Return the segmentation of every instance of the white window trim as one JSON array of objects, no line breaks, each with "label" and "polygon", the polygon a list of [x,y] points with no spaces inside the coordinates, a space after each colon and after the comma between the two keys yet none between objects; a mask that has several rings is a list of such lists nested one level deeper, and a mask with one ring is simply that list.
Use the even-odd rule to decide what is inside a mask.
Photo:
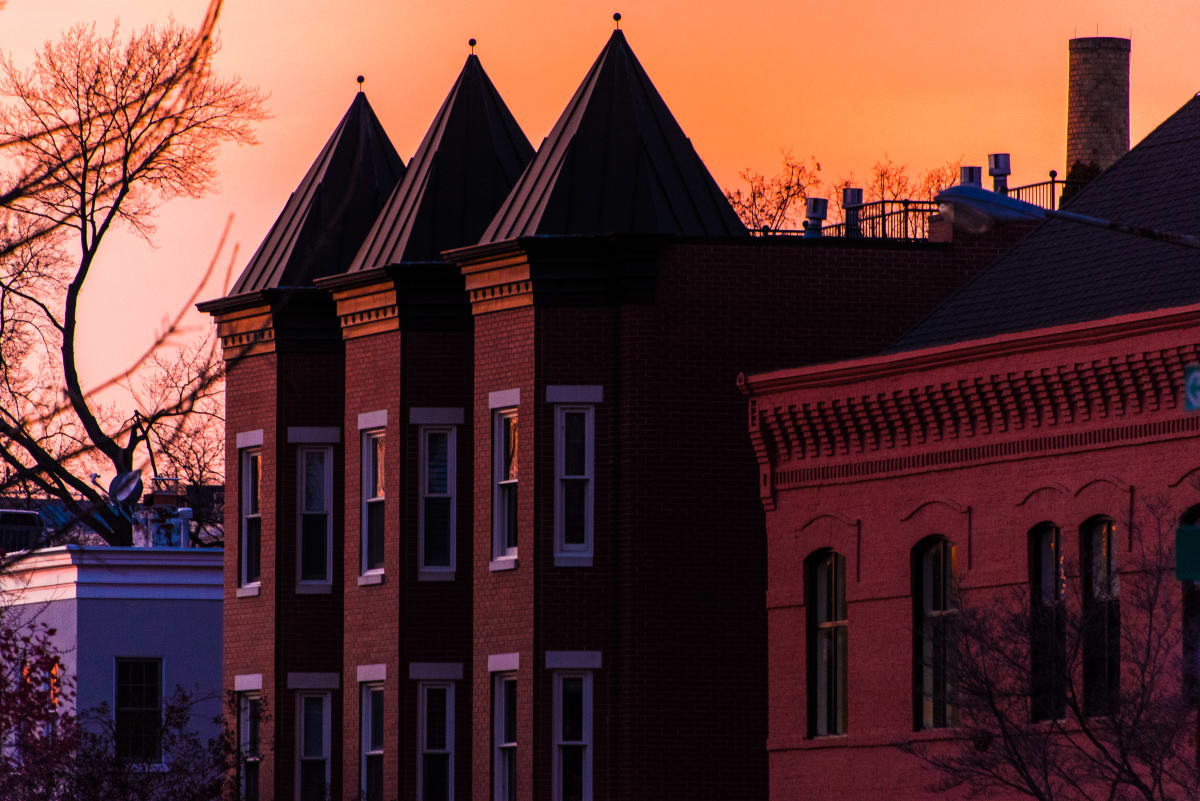
[{"label": "white window trim", "polygon": [[332,690],[340,688],[340,673],[288,672],[287,677],[287,687],[291,690]]},{"label": "white window trim", "polygon": [[[306,445],[297,448],[296,536],[296,594],[328,594],[332,592],[333,548],[333,527],[335,506],[333,496],[334,450],[332,446]],[[302,536],[303,528],[305,473],[304,452],[322,450],[326,452],[325,487],[326,510],[327,519],[325,543],[326,547],[326,557],[325,561],[326,575],[325,579],[302,579]]]},{"label": "white window trim", "polygon": [[520,655],[518,651],[513,653],[493,654],[488,656],[488,669],[489,673],[503,672],[514,672],[519,670]]},{"label": "white window trim", "polygon": [[[457,425],[421,425],[418,430],[419,469],[418,474],[418,581],[448,581],[454,579],[456,570],[457,532]],[[427,496],[434,497],[450,497],[449,542],[449,566],[426,566],[425,561],[425,500]],[[448,495],[432,495],[426,491],[428,484],[428,443],[427,436],[431,433],[447,433],[447,477]]]},{"label": "white window trim", "polygon": [[358,665],[356,669],[356,675],[358,683],[376,683],[386,681],[387,666],[384,662],[378,664]]},{"label": "white window trim", "polygon": [[262,690],[262,673],[254,674],[237,674],[234,678],[234,688],[235,692],[246,692],[251,693]]},{"label": "white window trim", "polygon": [[[445,753],[449,754],[448,767],[448,789],[447,798],[454,799],[455,750],[455,684],[451,681],[437,681],[426,680],[418,682],[417,782],[417,798],[424,798],[424,754],[429,753]],[[439,751],[428,751],[425,742],[427,731],[427,690],[435,688],[446,690],[446,749]]]},{"label": "white window trim", "polygon": [[586,670],[593,670],[602,668],[602,651],[553,651],[547,650],[545,654],[545,665],[547,669]]},{"label": "white window trim", "polygon": [[[595,486],[594,463],[595,439],[595,406],[590,404],[557,404],[555,410],[555,567],[591,567],[594,556],[594,492]],[[565,542],[565,494],[564,490],[566,455],[565,421],[567,413],[581,413],[585,414],[585,461],[583,478],[587,480],[584,516],[584,542],[582,546],[576,545],[568,546]]]},{"label": "white window trim", "polygon": [[553,674],[553,722],[552,741],[554,750],[552,759],[553,767],[552,801],[562,801],[561,764],[562,728],[563,717],[562,700],[562,679],[576,677],[583,679],[582,739],[567,744],[584,745],[582,801],[591,801],[593,780],[593,709],[592,672],[588,670],[556,670]]},{"label": "white window trim", "polygon": [[463,407],[410,407],[410,424],[421,425],[438,425],[442,426],[453,425],[464,425],[465,413]]},{"label": "white window trim", "polygon": [[494,391],[489,393],[489,409],[493,410],[520,406],[520,388],[513,388],[504,390]]},{"label": "white window trim", "polygon": [[[371,724],[369,696],[372,691],[384,691],[384,685],[381,681],[380,682],[361,683],[359,696],[360,711],[360,790],[362,797],[366,799],[367,761],[368,756],[378,755],[385,760],[385,747],[382,743],[378,750],[369,750]],[[386,724],[384,730],[384,738],[386,742]],[[384,701],[385,709],[387,701],[385,693]]]},{"label": "white window trim", "polygon": [[[257,589],[261,586],[262,564],[262,508],[261,485],[263,462],[261,445],[239,450],[239,553],[238,576],[239,597],[246,597],[259,594]],[[259,522],[259,578],[252,581],[247,581],[247,535],[248,523],[251,518],[257,518]],[[257,456],[259,482],[258,513],[249,515],[246,500],[250,494],[250,476],[247,467],[251,456]],[[240,592],[241,588],[247,590],[244,594]]]},{"label": "white window trim", "polygon": [[[503,739],[504,733],[505,696],[503,690],[504,681],[517,681],[516,672],[499,672],[491,674],[493,715],[492,752],[493,794],[494,801],[507,801],[502,788],[506,783],[501,775],[502,755],[508,747]],[[511,747],[519,755],[519,730],[517,736]],[[520,695],[520,684],[517,688],[518,706]]]},{"label": "white window trim", "polygon": [[303,714],[304,698],[319,697],[323,700],[323,714],[322,718],[323,730],[323,751],[325,763],[325,783],[328,788],[331,782],[331,765],[332,761],[331,752],[331,693],[327,691],[321,692],[304,691],[296,694],[296,745],[294,767],[294,777],[295,797],[296,801],[301,801],[301,766],[303,758],[304,734],[304,721]]},{"label": "white window trim", "polygon": [[[503,468],[503,422],[510,417],[516,416],[518,429],[518,449],[520,445],[519,432],[520,419],[518,407],[510,407],[493,409],[492,416],[492,496],[493,515],[492,538],[492,560],[488,567],[493,571],[516,568],[519,552],[519,518],[518,522],[518,546],[510,548],[506,545],[506,515],[501,501],[502,495],[500,491],[501,482],[500,478]],[[520,482],[518,473],[518,480],[502,482],[506,484],[516,484],[520,498]]]},{"label": "white window trim", "polygon": [[[387,453],[387,441],[385,429],[380,428],[362,430],[360,436],[360,576],[381,575],[386,572],[384,567],[367,568],[368,548],[368,510],[371,500],[384,504],[385,512],[385,542],[386,538],[386,488],[378,498],[368,496],[367,477],[371,477],[371,484],[375,484],[375,477],[371,471],[371,457],[374,439],[384,439],[384,459]],[[386,469],[384,473],[386,481]]]}]

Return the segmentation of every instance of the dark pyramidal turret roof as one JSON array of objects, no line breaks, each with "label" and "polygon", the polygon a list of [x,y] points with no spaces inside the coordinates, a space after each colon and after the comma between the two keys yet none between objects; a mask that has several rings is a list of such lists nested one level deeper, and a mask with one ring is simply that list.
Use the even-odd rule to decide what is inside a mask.
[{"label": "dark pyramidal turret roof", "polygon": [[534,235],[581,235],[615,233],[654,233],[703,236],[744,235],[746,231],[628,45],[622,31],[616,29],[535,157],[482,237],[481,244]]},{"label": "dark pyramidal turret roof", "polygon": [[[901,339],[893,350],[906,350],[1026,330],[1106,318],[1143,311],[1200,303],[1200,250],[1060,220],[1050,220],[1042,224]],[[1200,98],[1196,96],[1088,185],[1068,203],[1070,212],[1181,234],[1200,234]]]},{"label": "dark pyramidal turret roof", "polygon": [[408,167],[404,177],[392,193],[350,266],[352,272],[403,262],[437,260],[442,250],[475,244],[533,155],[533,149],[482,67],[477,56],[471,54],[465,64]]},{"label": "dark pyramidal turret roof", "polygon": [[231,296],[271,288],[308,286],[317,278],[345,271],[370,225],[404,171],[404,166],[368,102],[365,94],[360,91],[314,162],[233,287]]}]

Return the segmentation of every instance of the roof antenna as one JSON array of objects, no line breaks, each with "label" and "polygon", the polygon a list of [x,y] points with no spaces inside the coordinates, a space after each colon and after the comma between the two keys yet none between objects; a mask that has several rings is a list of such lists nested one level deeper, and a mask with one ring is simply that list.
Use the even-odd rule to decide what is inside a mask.
[{"label": "roof antenna", "polygon": [[471,50],[471,54],[474,54],[475,48],[477,41],[475,38],[471,38],[467,41]]},{"label": "roof antenna", "polygon": [[620,28],[621,12],[615,12],[612,17],[615,23],[615,27],[618,31]]},{"label": "roof antenna", "polygon": [[359,86],[358,92],[363,92],[362,86],[365,81],[365,77],[360,74],[356,79]]}]

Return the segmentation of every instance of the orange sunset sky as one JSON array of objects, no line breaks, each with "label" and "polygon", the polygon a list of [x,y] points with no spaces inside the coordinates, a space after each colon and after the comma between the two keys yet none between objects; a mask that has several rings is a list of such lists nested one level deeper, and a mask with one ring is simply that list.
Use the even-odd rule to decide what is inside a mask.
[{"label": "orange sunset sky", "polygon": [[[989,151],[1011,152],[1015,184],[1044,179],[1049,168],[1064,170],[1067,40],[1074,35],[1132,36],[1131,131],[1134,143],[1200,88],[1200,4],[1193,0],[1052,0],[792,1],[558,0],[412,0],[396,1],[226,0],[219,28],[222,45],[216,67],[266,89],[273,118],[260,126],[258,147],[227,147],[220,157],[218,189],[204,200],[176,200],[161,209],[155,248],[127,236],[111,240],[84,297],[80,346],[84,376],[95,381],[126,363],[149,342],[162,319],[183,303],[210,257],[227,214],[236,214],[232,238],[240,247],[234,275],[245,263],[349,103],[363,72],[369,99],[406,164],[467,55],[466,39],[476,36],[483,65],[535,147],[541,142],[611,32],[611,12],[619,10],[630,43],[721,187],[733,187],[746,166],[769,175],[778,168],[780,147],[820,160],[826,180],[865,176],[883,154],[917,172],[958,158],[982,165]],[[24,64],[36,47],[76,21],[94,21],[105,30],[118,17],[126,30],[173,15],[187,24],[198,24],[206,0],[8,0],[0,5],[0,47]],[[195,312],[189,318],[194,333],[210,322]],[[221,295],[218,280],[201,297]]]}]

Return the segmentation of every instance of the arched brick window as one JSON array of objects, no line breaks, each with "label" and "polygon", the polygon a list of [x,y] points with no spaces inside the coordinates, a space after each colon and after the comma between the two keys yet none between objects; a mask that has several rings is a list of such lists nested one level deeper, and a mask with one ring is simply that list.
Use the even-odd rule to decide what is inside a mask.
[{"label": "arched brick window", "polygon": [[825,549],[812,554],[806,562],[807,608],[808,612],[807,661],[808,694],[807,699],[809,735],[813,737],[845,734],[847,730],[847,657],[848,623],[845,589],[845,558],[833,550]]},{"label": "arched brick window", "polygon": [[1032,720],[1055,720],[1065,717],[1066,687],[1066,625],[1064,599],[1065,582],[1060,528],[1049,522],[1034,527],[1029,533],[1030,633],[1030,708]]},{"label": "arched brick window", "polygon": [[1105,715],[1116,712],[1119,696],[1120,654],[1120,609],[1115,527],[1113,519],[1105,517],[1093,517],[1081,527],[1081,570],[1083,582],[1083,676],[1084,711],[1088,716]]},{"label": "arched brick window", "polygon": [[954,725],[953,691],[958,604],[954,585],[955,545],[943,536],[932,536],[919,543],[912,551],[912,594],[914,606],[914,728],[919,730],[941,728]]}]

